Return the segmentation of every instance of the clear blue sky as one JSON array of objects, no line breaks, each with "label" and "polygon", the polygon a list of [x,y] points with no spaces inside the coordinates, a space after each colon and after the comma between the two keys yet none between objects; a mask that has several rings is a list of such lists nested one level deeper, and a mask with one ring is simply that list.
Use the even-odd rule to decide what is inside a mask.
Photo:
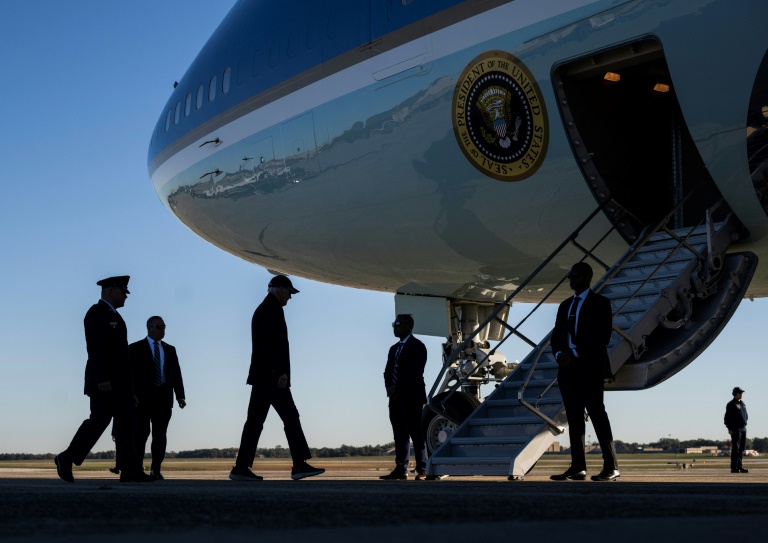
[{"label": "clear blue sky", "polygon": [[[129,274],[131,295],[122,311],[132,342],[144,338],[146,317],[160,313],[168,325],[166,340],[179,350],[189,405],[183,412],[176,407],[169,431],[169,450],[238,446],[250,389],[245,383],[250,355],[250,317],[264,295],[270,275],[265,270],[218,250],[191,232],[163,207],[151,187],[145,162],[150,134],[173,87],[234,1],[169,0],[124,2],[31,0],[26,2],[4,2],[0,8],[0,158],[2,163],[0,301],[0,452],[60,452],[88,413],[88,399],[81,393],[86,355],[82,321],[85,311],[100,297],[95,282],[105,276]],[[382,375],[388,345],[394,342],[390,325],[394,315],[393,296],[294,279],[301,292],[286,307],[292,349],[294,393],[310,446],[364,445],[392,441]],[[663,437],[726,439],[722,418],[733,385],[743,386],[751,417],[749,436],[768,436],[766,301],[745,302],[721,337],[698,360],[670,381],[647,391],[606,394],[606,402],[617,440],[647,442]],[[271,412],[260,445],[287,445],[278,416]],[[430,387],[440,367],[440,338],[421,337],[430,349],[426,377]],[[536,325],[542,337],[554,318],[554,308],[547,308]],[[112,449],[107,434],[94,450]],[[505,351],[509,359],[522,359],[526,352]]]}]

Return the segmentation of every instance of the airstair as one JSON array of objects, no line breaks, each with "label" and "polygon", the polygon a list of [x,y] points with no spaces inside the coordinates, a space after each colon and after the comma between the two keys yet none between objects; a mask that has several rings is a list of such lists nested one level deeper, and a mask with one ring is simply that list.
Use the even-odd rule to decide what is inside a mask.
[{"label": "airstair", "polygon": [[[568,425],[557,379],[557,365],[550,347],[551,332],[537,345],[521,334],[518,327],[500,321],[498,315],[527,284],[566,246],[576,246],[591,262],[602,266],[607,272],[592,288],[610,299],[613,313],[613,332],[608,348],[614,378],[606,382],[606,390],[636,390],[650,387],[672,376],[698,356],[721,331],[743,298],[757,264],[757,257],[751,253],[726,254],[726,249],[738,236],[738,222],[730,213],[718,222],[713,218],[717,211],[715,205],[700,224],[692,228],[670,230],[666,226],[675,210],[654,227],[649,227],[616,264],[609,268],[595,257],[595,249],[607,234],[588,250],[577,239],[582,231],[599,212],[599,208],[567,239],[479,327],[478,331],[495,320],[507,328],[507,333],[496,349],[513,334],[535,348],[478,408],[455,431],[429,459],[428,474],[433,476],[454,475],[490,475],[521,479]],[[438,401],[430,396],[429,408],[451,418],[443,406],[447,394],[441,394]],[[450,366],[452,359],[473,339],[470,335],[445,361],[444,370]],[[564,276],[545,297],[542,303],[564,283]],[[460,382],[449,392],[459,394]]]}]

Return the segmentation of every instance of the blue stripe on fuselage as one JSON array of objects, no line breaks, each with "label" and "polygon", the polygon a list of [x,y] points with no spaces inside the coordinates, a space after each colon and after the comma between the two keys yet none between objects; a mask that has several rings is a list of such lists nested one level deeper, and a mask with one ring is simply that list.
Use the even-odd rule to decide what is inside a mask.
[{"label": "blue stripe on fuselage", "polygon": [[[150,146],[148,159],[150,163],[158,153],[188,132],[230,108],[295,76],[340,55],[455,5],[463,0],[414,0],[407,2],[376,0],[320,0],[311,3],[299,0],[286,2],[239,0],[215,31],[175,89],[158,120]],[[166,113],[181,101],[180,123],[171,122],[169,130],[165,131]],[[222,75],[226,66],[232,69],[230,90],[225,96],[221,91]],[[213,75],[217,76],[217,93],[213,102],[208,102],[208,84]],[[198,111],[195,106],[196,91],[201,84],[205,86],[203,105]],[[187,118],[184,114],[184,103],[188,93],[192,93],[192,110]]]}]

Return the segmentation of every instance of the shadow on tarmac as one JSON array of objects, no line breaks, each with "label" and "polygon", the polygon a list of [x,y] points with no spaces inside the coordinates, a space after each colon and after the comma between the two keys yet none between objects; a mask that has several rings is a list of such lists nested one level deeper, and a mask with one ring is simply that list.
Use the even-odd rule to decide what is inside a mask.
[{"label": "shadow on tarmac", "polygon": [[232,482],[220,474],[174,474],[163,481],[147,484],[123,484],[95,473],[69,484],[49,476],[26,477],[7,473],[0,477],[0,532],[11,541],[134,541],[141,536],[142,543],[221,540],[236,541],[258,538],[259,542],[311,540],[318,542],[371,541],[453,541],[474,539],[498,532],[508,538],[531,537],[615,536],[624,542],[688,540],[712,541],[733,537],[734,526],[745,538],[768,525],[768,475],[748,475],[740,479],[699,475],[686,481],[665,482],[669,477],[644,477],[637,473],[612,483],[574,482],[554,483],[541,476],[514,483],[500,478],[451,478],[436,482],[380,481],[369,476],[357,478],[321,477],[297,482],[275,477],[261,482]]}]

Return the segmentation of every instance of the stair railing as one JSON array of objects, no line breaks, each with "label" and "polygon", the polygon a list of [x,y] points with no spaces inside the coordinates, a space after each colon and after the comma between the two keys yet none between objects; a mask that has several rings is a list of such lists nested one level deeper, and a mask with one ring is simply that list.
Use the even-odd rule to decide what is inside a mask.
[{"label": "stair railing", "polygon": [[519,331],[520,326],[561,286],[566,277],[561,278],[557,283],[527,315],[515,326],[510,325],[497,315],[507,306],[511,306],[512,301],[564,248],[570,244],[585,254],[584,260],[588,257],[606,269],[609,267],[593,254],[595,250],[616,228],[612,225],[590,250],[575,241],[581,232],[603,209],[611,199],[606,199],[560,244],[540,264],[503,302],[497,305],[493,312],[470,334],[458,345],[444,361],[443,365],[428,396],[427,407],[457,425],[442,404],[460,388],[482,365],[477,365],[465,375],[458,375],[454,383],[448,387],[448,395],[443,398],[438,407],[432,401],[436,388],[441,381],[445,373],[453,364],[461,353],[470,346],[473,339],[493,321],[497,322],[509,331],[501,340],[487,355],[491,356],[508,339],[513,335],[519,338],[533,348],[538,345]]},{"label": "stair railing", "polygon": [[[658,264],[655,268],[621,307],[614,312],[613,316],[619,315],[636,296],[641,289],[651,280],[676,252],[683,248],[688,250],[701,262],[705,261],[708,257],[695,250],[687,241],[692,234],[707,220],[708,226],[711,221],[711,211],[723,204],[722,200],[706,211],[706,216],[688,231],[686,235],[682,238],[666,226],[679,207],[683,204],[692,193],[690,193],[680,202],[652,229],[645,231],[627,252],[596,284],[592,289],[596,292],[600,292],[649,241],[651,237],[663,229],[671,238],[677,240],[677,244],[662,262]],[[528,384],[544,351],[550,343],[551,334],[537,347],[538,352],[518,392],[518,399],[522,405],[541,418],[556,435],[563,433],[565,429],[558,425],[549,417],[543,414],[539,408],[539,402],[546,393],[557,381],[556,376],[538,396],[534,406],[525,399],[524,394]],[[630,344],[636,357],[641,356],[640,347],[631,336],[612,323],[612,328]],[[711,238],[715,232],[711,226],[708,230],[708,247],[712,244]]]}]

